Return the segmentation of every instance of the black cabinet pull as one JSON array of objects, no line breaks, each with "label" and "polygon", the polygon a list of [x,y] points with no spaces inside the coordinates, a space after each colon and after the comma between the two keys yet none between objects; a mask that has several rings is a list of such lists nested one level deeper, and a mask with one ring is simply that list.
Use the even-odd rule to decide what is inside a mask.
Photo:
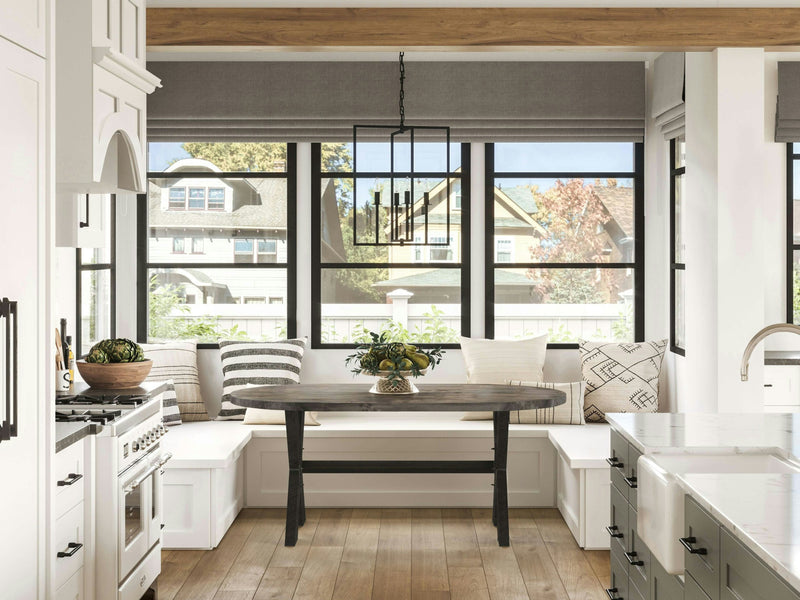
[{"label": "black cabinet pull", "polygon": [[604,590],[608,596],[610,600],[623,600],[623,598],[616,595],[619,589],[615,588],[608,588]]},{"label": "black cabinet pull", "polygon": [[626,552],[624,553],[630,565],[635,566],[644,566],[644,562],[640,560],[636,560],[637,553],[635,551],[631,552]]},{"label": "black cabinet pull", "polygon": [[619,532],[618,531],[618,526],[614,525],[610,526],[606,526],[606,530],[612,538],[623,538],[623,533]]},{"label": "black cabinet pull", "polygon": [[631,476],[633,477],[623,477],[623,478],[625,482],[630,488],[634,488],[634,489],[638,487],[637,481],[637,477],[635,476]]},{"label": "black cabinet pull", "polygon": [[691,545],[697,542],[696,538],[693,536],[689,537],[685,537],[679,538],[679,541],[684,548],[691,554],[706,555],[707,553],[707,548],[695,548]]},{"label": "black cabinet pull", "polygon": [[61,551],[57,553],[57,557],[60,558],[70,557],[74,555],[83,547],[83,543],[69,542],[68,545],[68,549],[65,553]]},{"label": "black cabinet pull", "polygon": [[160,528],[162,531],[165,527],[165,525],[163,522],[160,526]]},{"label": "black cabinet pull", "polygon": [[612,467],[618,468],[620,469],[624,467],[624,464],[620,462],[618,458],[616,457],[611,457],[605,459],[608,464]]},{"label": "black cabinet pull", "polygon": [[74,484],[78,481],[83,478],[83,475],[81,474],[70,473],[66,479],[57,481],[57,486],[61,487],[64,486],[70,486]]},{"label": "black cabinet pull", "polygon": [[0,360],[5,376],[5,383],[0,388],[0,403],[4,404],[3,418],[0,422],[0,442],[9,440],[18,435],[18,332],[17,301],[11,301],[7,298],[1,298],[0,303],[0,319],[5,319],[5,335],[4,343],[0,340]]},{"label": "black cabinet pull", "polygon": [[90,210],[90,205],[89,194],[85,194],[85,221],[79,221],[79,228],[89,228]]}]

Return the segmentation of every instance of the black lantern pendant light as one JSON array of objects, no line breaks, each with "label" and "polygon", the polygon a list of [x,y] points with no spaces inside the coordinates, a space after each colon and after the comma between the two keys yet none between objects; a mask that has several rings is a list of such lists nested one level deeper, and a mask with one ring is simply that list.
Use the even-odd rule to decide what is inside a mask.
[{"label": "black lantern pendant light", "polygon": [[[405,72],[403,52],[399,56],[400,81],[399,104],[399,125],[353,125],[353,224],[354,246],[424,245],[429,246],[448,246],[450,238],[450,128],[446,126],[413,126],[405,124],[404,90]],[[416,169],[415,160],[419,160],[418,144],[431,142],[444,143],[445,164],[443,198],[445,210],[446,232],[437,231],[436,242],[431,242],[429,234],[429,210],[431,206],[430,193],[426,191],[417,199],[415,185],[420,178],[440,175]],[[359,167],[359,158],[365,164],[370,164],[370,144],[389,143],[389,172]],[[359,188],[369,184],[368,179],[375,181],[388,179],[389,194],[387,199],[383,191],[374,187],[371,194],[359,203]]]}]

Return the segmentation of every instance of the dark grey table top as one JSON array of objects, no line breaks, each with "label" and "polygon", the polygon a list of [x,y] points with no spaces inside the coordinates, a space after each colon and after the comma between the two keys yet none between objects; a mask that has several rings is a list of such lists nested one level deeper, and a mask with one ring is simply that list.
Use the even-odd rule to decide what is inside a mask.
[{"label": "dark grey table top", "polygon": [[566,401],[566,395],[560,391],[522,386],[471,384],[427,384],[423,382],[419,386],[419,394],[370,394],[368,384],[306,384],[251,387],[231,393],[231,401],[237,405],[251,408],[298,411],[506,411],[545,408],[561,405]]}]

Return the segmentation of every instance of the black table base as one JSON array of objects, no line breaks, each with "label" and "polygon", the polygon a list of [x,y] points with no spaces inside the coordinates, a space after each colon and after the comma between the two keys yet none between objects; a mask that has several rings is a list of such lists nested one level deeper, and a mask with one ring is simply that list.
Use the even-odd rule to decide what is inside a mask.
[{"label": "black table base", "polygon": [[285,415],[289,468],[285,546],[296,546],[299,528],[306,521],[303,482],[303,473],[485,473],[494,475],[492,520],[497,529],[498,544],[505,547],[509,545],[507,474],[509,411],[493,411],[494,459],[489,461],[309,461],[302,459],[305,412],[298,410],[286,410]]}]

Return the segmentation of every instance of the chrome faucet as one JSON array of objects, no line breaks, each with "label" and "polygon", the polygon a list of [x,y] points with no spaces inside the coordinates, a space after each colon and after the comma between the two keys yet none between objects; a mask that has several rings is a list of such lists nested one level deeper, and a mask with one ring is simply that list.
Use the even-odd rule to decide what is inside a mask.
[{"label": "chrome faucet", "polygon": [[787,323],[779,323],[771,325],[765,327],[757,333],[747,344],[742,360],[740,373],[742,381],[748,381],[748,370],[750,357],[757,344],[767,337],[773,334],[782,332],[800,334],[800,326]]}]

